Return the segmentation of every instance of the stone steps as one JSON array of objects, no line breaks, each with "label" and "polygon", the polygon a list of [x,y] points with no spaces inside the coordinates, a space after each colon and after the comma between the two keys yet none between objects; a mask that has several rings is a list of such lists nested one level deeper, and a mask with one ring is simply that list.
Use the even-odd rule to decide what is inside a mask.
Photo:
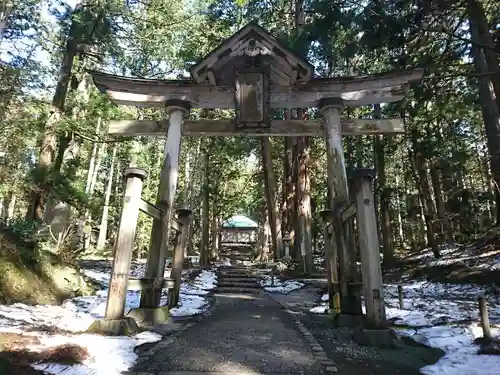
[{"label": "stone steps", "polygon": [[260,292],[261,288],[259,283],[259,279],[254,277],[249,267],[238,265],[227,266],[226,264],[218,268],[217,277],[218,275],[218,285],[215,293],[226,294],[255,294]]},{"label": "stone steps", "polygon": [[233,282],[225,280],[218,282],[218,287],[227,287],[246,288],[260,288],[260,285],[254,282],[249,282],[251,283],[245,282]]},{"label": "stone steps", "polygon": [[216,293],[223,294],[257,294],[260,292],[260,288],[251,288],[231,287],[217,287],[216,292]]},{"label": "stone steps", "polygon": [[255,283],[259,284],[259,279],[252,277],[244,277],[240,276],[236,277],[227,277],[219,275],[218,276],[218,280],[221,281],[231,282],[240,283]]}]

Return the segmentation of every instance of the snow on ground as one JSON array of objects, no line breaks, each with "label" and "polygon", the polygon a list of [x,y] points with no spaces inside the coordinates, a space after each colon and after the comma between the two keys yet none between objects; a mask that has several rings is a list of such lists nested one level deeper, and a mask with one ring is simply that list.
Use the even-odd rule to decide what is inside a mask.
[{"label": "snow on ground", "polygon": [[[426,345],[442,349],[446,354],[436,364],[424,367],[421,371],[424,375],[500,375],[500,355],[478,355],[479,346],[474,343],[475,338],[482,337],[482,331],[479,325],[479,315],[477,297],[485,294],[487,288],[472,284],[457,284],[435,283],[424,281],[414,281],[400,284],[403,288],[404,302],[404,309],[400,309],[396,284],[386,284],[384,291],[385,295],[387,319],[392,321],[398,327],[394,330],[399,334],[413,337],[417,341]],[[495,324],[500,324],[500,298],[497,294],[488,295],[490,323]],[[324,294],[321,299],[321,303],[309,311],[322,314],[328,312],[328,295]],[[492,329],[494,335],[500,336],[500,329]]]},{"label": "snow on ground", "polygon": [[321,298],[321,301],[319,305],[315,306],[309,310],[310,312],[318,314],[325,314],[328,312],[329,308],[328,303],[329,299],[329,295],[327,294],[323,294]]},{"label": "snow on ground", "polygon": [[133,366],[138,357],[134,352],[134,347],[150,342],[155,342],[161,340],[161,335],[147,331],[131,337],[112,337],[86,334],[74,336],[67,336],[59,335],[49,336],[45,335],[39,336],[41,344],[34,347],[30,347],[31,350],[35,350],[62,345],[71,344],[86,347],[89,353],[89,357],[80,364],[68,366],[68,365],[53,363],[42,363],[33,365],[34,368],[44,371],[50,374],[65,375],[118,375],[127,370]]},{"label": "snow on ground", "polygon": [[286,294],[290,292],[301,288],[305,286],[305,284],[296,280],[291,280],[281,281],[278,277],[272,276],[264,275],[260,282],[261,285],[266,291],[276,293],[281,293]]},{"label": "snow on ground", "polygon": [[208,294],[210,290],[215,289],[217,282],[217,277],[213,270],[202,270],[192,283],[185,283],[181,284],[180,299],[179,306],[174,308],[169,311],[171,316],[175,316],[175,317],[196,315],[201,314],[208,305],[208,301],[203,296]]},{"label": "snow on ground", "polygon": [[[11,305],[0,305],[0,331],[22,333],[28,331],[36,332],[41,344],[26,348],[35,351],[50,347],[67,344],[74,344],[86,347],[90,354],[89,358],[82,364],[74,365],[48,364],[44,363],[33,365],[37,368],[52,374],[97,375],[111,375],[118,374],[131,367],[137,358],[133,351],[134,347],[147,342],[154,342],[160,340],[161,336],[148,332],[129,337],[111,337],[88,334],[70,334],[85,331],[95,319],[104,317],[110,274],[110,269],[82,269],[86,276],[98,282],[103,287],[95,295],[79,297],[67,300],[60,306],[39,305],[31,306],[19,303]],[[192,281],[187,281],[184,273],[181,288],[179,306],[170,310],[171,316],[188,316],[202,313],[208,304],[206,297],[210,290],[215,288],[217,279],[214,271],[204,270]],[[135,307],[139,307],[140,297],[140,291],[134,290],[128,290],[126,301],[126,312]],[[140,278],[144,275],[145,266],[140,264],[133,267],[130,273],[132,277]],[[46,333],[47,328],[57,329],[70,332],[51,335]],[[167,290],[163,290],[161,304],[165,305],[167,301]],[[170,271],[166,270],[165,277],[169,276]]]}]

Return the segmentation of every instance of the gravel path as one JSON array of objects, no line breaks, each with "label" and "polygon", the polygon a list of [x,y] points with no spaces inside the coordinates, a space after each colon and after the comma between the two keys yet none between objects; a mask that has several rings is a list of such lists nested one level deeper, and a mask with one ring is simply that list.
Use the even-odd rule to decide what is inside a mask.
[{"label": "gravel path", "polygon": [[177,371],[219,372],[259,374],[293,374],[316,375],[324,373],[324,368],[313,355],[312,351],[292,319],[278,303],[264,294],[254,295],[217,295],[214,309],[211,315],[185,330],[168,345],[159,345],[157,350],[152,351],[152,356],[136,365],[134,371],[155,374],[160,374]]}]

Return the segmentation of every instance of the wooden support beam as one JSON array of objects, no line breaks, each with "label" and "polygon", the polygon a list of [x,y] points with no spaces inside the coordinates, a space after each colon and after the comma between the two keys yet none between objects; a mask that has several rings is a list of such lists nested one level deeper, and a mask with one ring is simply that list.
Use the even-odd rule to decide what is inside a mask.
[{"label": "wooden support beam", "polygon": [[[140,211],[152,217],[156,220],[157,220],[161,221],[162,217],[162,210],[156,206],[142,199],[141,200],[139,206]],[[182,229],[182,225],[177,219],[173,218],[171,220],[171,228],[175,230],[176,232],[180,232]]]},{"label": "wooden support beam", "polygon": [[124,315],[125,302],[127,291],[128,278],[134,247],[134,242],[140,205],[143,182],[147,175],[144,170],[137,168],[127,168],[124,172],[126,183],[122,209],[118,231],[115,244],[115,252],[109,290],[106,307],[105,318],[115,320],[122,319]]},{"label": "wooden support beam", "polygon": [[[404,72],[394,72],[362,77],[349,77],[321,79],[312,79],[305,83],[300,83],[290,86],[280,86],[274,85],[270,86],[269,102],[270,108],[288,108],[315,107],[321,99],[332,97],[338,97],[344,100],[344,104],[348,106],[358,106],[399,101],[404,97],[408,89],[408,83],[420,81],[423,76],[423,69]],[[142,79],[123,77],[96,72],[92,72],[95,85],[116,104],[139,106],[163,106],[165,102],[173,99],[188,101],[193,107],[206,108],[235,108],[235,87],[229,87],[199,84],[189,80],[181,81],[169,81]]]},{"label": "wooden support beam", "polygon": [[161,209],[160,209],[154,205],[142,199],[141,200],[139,204],[139,210],[144,213],[154,218],[155,219],[160,220],[161,218],[162,213]]},{"label": "wooden support beam", "polygon": [[[177,187],[178,168],[181,139],[181,129],[184,118],[189,112],[189,104],[178,100],[166,103],[166,110],[169,115],[169,125],[165,147],[164,159],[161,173],[156,206],[162,210],[163,214],[160,220],[154,220],[151,237],[151,243],[145,273],[145,277],[155,279],[162,278],[164,273],[170,229],[173,223],[172,216],[174,199]],[[161,288],[145,290],[141,296],[140,308],[154,308],[159,306],[161,295]]]},{"label": "wooden support beam", "polygon": [[170,309],[178,305],[180,292],[181,277],[184,260],[184,250],[187,244],[189,227],[192,217],[192,211],[188,209],[177,209],[177,217],[182,227],[182,230],[178,236],[178,237],[173,256],[171,272],[171,277],[174,282],[173,288],[169,288],[168,295],[168,305]]},{"label": "wooden support beam", "polygon": [[343,223],[353,217],[356,213],[356,204],[357,203],[353,202],[348,207],[343,210],[341,214],[341,219]]},{"label": "wooden support beam", "polygon": [[[273,120],[267,128],[241,128],[237,129],[231,120],[186,120],[183,125],[182,134],[186,136],[237,136],[241,135],[254,136],[323,136],[325,132],[325,122],[321,119],[318,120]],[[364,135],[404,133],[404,125],[400,119],[341,119],[342,135]],[[168,121],[142,120],[113,120],[109,122],[108,134],[116,136],[164,136],[168,129]]]},{"label": "wooden support beam", "polygon": [[360,248],[363,286],[366,308],[366,315],[369,322],[375,326],[381,326],[386,319],[385,312],[383,287],[380,252],[378,234],[374,203],[374,197],[372,189],[372,181],[375,175],[374,171],[369,169],[358,169],[352,173],[351,177],[354,181],[357,210],[357,219],[358,235]]}]

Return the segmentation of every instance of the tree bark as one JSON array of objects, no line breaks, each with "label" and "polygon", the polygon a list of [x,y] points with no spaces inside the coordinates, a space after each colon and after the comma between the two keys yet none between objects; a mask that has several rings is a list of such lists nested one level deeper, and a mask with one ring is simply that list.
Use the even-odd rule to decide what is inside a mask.
[{"label": "tree bark", "polygon": [[304,271],[310,274],[313,270],[312,247],[312,236],[311,229],[312,219],[310,185],[310,178],[308,168],[310,164],[310,154],[309,137],[299,137],[297,142],[298,154],[297,196],[298,202],[298,225],[300,226],[299,247],[301,256],[304,263]]},{"label": "tree bark", "polygon": [[113,147],[110,165],[110,170],[108,176],[108,181],[105,194],[105,199],[101,219],[99,230],[99,234],[97,244],[97,249],[101,249],[104,248],[107,236],[107,231],[109,212],[109,208],[112,189],[114,175],[115,161],[118,146],[117,146],[116,142]]},{"label": "tree bark", "polygon": [[205,152],[204,159],[204,173],[203,188],[202,192],[203,196],[202,217],[202,235],[200,249],[200,265],[205,266],[209,264],[209,259],[208,261],[209,253],[208,245],[209,239],[209,165],[210,159],[209,155],[210,151],[208,148]]},{"label": "tree bark", "polygon": [[415,152],[412,158],[412,163],[414,167],[415,174],[415,178],[421,201],[426,225],[427,239],[428,243],[432,250],[435,257],[439,259],[440,255],[438,247],[438,243],[435,236],[436,232],[435,228],[436,216],[436,210],[432,196],[431,187],[429,181],[427,167],[427,162],[421,154],[417,152]]},{"label": "tree bark", "polygon": [[[295,191],[295,185],[293,181],[293,145],[294,137],[284,137],[284,146],[283,163],[284,167],[283,174],[283,186],[282,191],[283,195],[282,206],[282,231],[285,233],[290,234],[292,231],[293,196]],[[289,120],[291,118],[290,114],[290,110],[286,109],[285,112],[285,120]]]},{"label": "tree bark", "polygon": [[[199,174],[195,172],[197,172],[203,160],[199,158],[202,140],[201,136],[197,143],[196,149],[194,153],[189,153],[186,160],[185,171],[185,185],[184,200],[183,202],[184,208],[190,209],[192,210],[194,206],[193,202],[195,198],[195,180],[199,180],[198,179]],[[190,247],[192,244],[192,233],[195,220],[189,220],[189,228],[187,232],[187,237],[186,246],[184,250],[184,257],[186,258],[188,255]]]},{"label": "tree bark", "polygon": [[[380,194],[380,199],[378,200],[378,204],[380,211],[381,220],[380,220],[382,236],[384,259],[383,257],[384,266],[389,266],[394,260],[394,246],[391,214],[390,207],[390,191],[386,184],[385,161],[385,139],[381,136],[376,135],[374,140],[375,142],[375,163],[377,175],[377,183]],[[379,119],[381,118],[381,110],[380,105],[374,105],[374,118]]]},{"label": "tree bark", "polygon": [[450,224],[448,212],[447,212],[444,200],[441,182],[437,165],[433,164],[430,169],[430,173],[436,204],[437,214],[441,224],[440,226],[447,243],[454,243],[453,235],[453,231]]},{"label": "tree bark", "polygon": [[274,259],[277,260],[283,255],[283,243],[281,229],[281,224],[278,207],[276,200],[276,180],[274,176],[273,169],[269,137],[261,137],[261,148],[263,164],[263,170],[266,193],[266,202],[268,213],[272,237],[273,251]]},{"label": "tree bark", "polygon": [[[90,189],[92,182],[92,180],[94,173],[99,144],[96,138],[96,140],[93,145],[87,173],[85,192],[87,194],[89,194]],[[96,124],[95,131],[96,135],[100,135],[101,121],[101,117],[98,117]]]},{"label": "tree bark", "polygon": [[[73,62],[77,52],[77,43],[75,39],[76,29],[80,22],[77,17],[73,17],[65,47],[57,81],[55,93],[52,100],[52,112],[46,122],[44,127],[36,170],[40,179],[38,188],[33,191],[30,208],[27,217],[32,220],[42,220],[45,205],[50,189],[48,183],[48,179],[53,162],[56,150],[56,138],[57,134],[56,130],[57,124],[64,112],[65,102],[70,81],[73,66]],[[73,15],[81,11],[83,5],[79,4],[75,8]]]},{"label": "tree bark", "polygon": [[286,212],[284,213],[286,216],[286,225],[283,230],[287,232],[290,239],[290,255],[292,259],[297,259],[297,247],[295,243],[296,237],[296,225],[297,211],[296,206],[297,200],[296,189],[297,167],[297,154],[296,156],[297,148],[296,146],[297,142],[297,137],[286,137],[285,150],[285,165],[289,168],[286,177],[285,185],[286,197]]},{"label": "tree bark", "polygon": [[[488,72],[499,72],[499,63],[500,53],[495,50],[495,44],[483,6],[479,0],[468,0],[468,5],[467,9],[468,13],[472,39],[480,42],[481,45],[488,47],[488,48],[481,47],[474,43],[472,47],[481,50],[484,54]],[[496,105],[500,110],[500,74],[491,74],[486,76],[492,85],[496,100]]]},{"label": "tree bark", "polygon": [[214,188],[212,191],[212,208],[211,212],[212,216],[211,218],[210,233],[211,237],[210,244],[210,259],[217,259],[219,250],[218,245],[218,237],[219,233],[218,226],[218,209],[217,211],[219,188],[217,180],[214,184]]},{"label": "tree bark", "polygon": [[[500,109],[498,102],[500,99],[500,93],[494,87],[491,78],[496,75],[482,75],[478,77],[479,98],[485,129],[488,150],[490,161],[491,174],[495,185],[496,215],[496,225],[500,224],[500,144]],[[481,23],[481,15],[477,15],[477,11],[480,6],[477,1],[469,0],[469,23],[471,35],[473,39],[482,37],[487,40],[487,34],[481,33],[480,29],[484,27]],[[488,66],[483,49],[473,43],[471,50],[476,71],[480,74],[488,72],[491,67]],[[498,64],[496,69],[498,71]]]},{"label": "tree bark", "polygon": [[3,38],[3,34],[6,27],[7,27],[7,23],[9,15],[10,15],[11,9],[5,0],[0,3],[0,45],[1,43]]}]

